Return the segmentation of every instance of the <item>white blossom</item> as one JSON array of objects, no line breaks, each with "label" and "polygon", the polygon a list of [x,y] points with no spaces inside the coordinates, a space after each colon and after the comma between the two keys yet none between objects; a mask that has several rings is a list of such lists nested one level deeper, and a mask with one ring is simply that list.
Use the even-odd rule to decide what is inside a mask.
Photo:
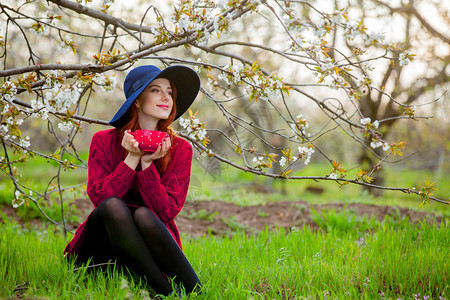
[{"label": "white blossom", "polygon": [[241,79],[240,73],[241,73],[244,68],[244,65],[241,63],[237,63],[235,66],[234,64],[232,68],[234,79],[234,83],[238,83]]},{"label": "white blossom", "polygon": [[331,179],[337,179],[338,177],[338,175],[332,172],[333,173],[330,173],[328,177]]},{"label": "white blossom", "polygon": [[324,63],[320,63],[319,68],[320,66],[320,70],[324,73],[326,73],[334,70],[335,66],[331,59],[329,58],[328,57]]},{"label": "white blossom", "polygon": [[2,135],[6,135],[9,131],[9,126],[5,125],[1,124],[3,125],[0,125],[0,134]]},{"label": "white blossom", "polygon": [[182,117],[180,117],[179,120],[179,124],[184,128],[185,128],[184,123],[185,123],[185,119]]},{"label": "white blossom", "polygon": [[364,118],[360,120],[360,122],[362,125],[366,125],[370,123],[371,122],[371,118],[367,117],[368,118]]},{"label": "white blossom", "polygon": [[279,78],[271,77],[269,83],[270,81],[271,86],[275,87],[273,88],[275,89],[279,89],[283,88],[284,84],[283,83]]},{"label": "white blossom", "polygon": [[44,88],[51,88],[55,86],[56,85],[60,86],[61,84],[60,80],[65,80],[65,78],[61,76],[61,74],[57,71],[59,70],[50,70],[50,72],[45,75],[45,79],[46,77]]},{"label": "white blossom", "polygon": [[373,32],[372,30],[372,32],[368,34],[365,38],[366,45],[372,44],[374,42],[382,43],[384,40],[385,39],[384,34],[383,32]]},{"label": "white blossom", "polygon": [[377,120],[376,119],[373,123],[373,125],[375,128],[376,129],[380,128],[379,127],[379,121]]},{"label": "white blossom", "polygon": [[[201,69],[198,65],[194,65],[193,68],[197,73],[200,73]],[[197,61],[198,63],[202,63],[201,58],[198,58]]]},{"label": "white blossom", "polygon": [[312,154],[316,151],[312,148],[308,147],[304,147],[300,146],[299,148],[298,146],[299,155],[303,158],[305,159],[304,164],[307,165],[309,164]]},{"label": "white blossom", "polygon": [[47,30],[48,26],[46,24],[38,23],[40,25],[34,26],[36,27],[31,27],[29,30],[33,33],[39,36],[40,36],[47,32]]},{"label": "white blossom", "polygon": [[203,140],[204,139],[206,135],[206,130],[204,129],[200,129],[202,130],[198,131],[198,138],[199,140]]},{"label": "white blossom", "polygon": [[344,34],[347,37],[352,40],[353,39],[358,36],[362,34],[360,32],[358,29],[358,24],[360,23],[359,19],[358,21],[350,21],[345,24],[346,26],[346,28]]},{"label": "white blossom", "polygon": [[335,12],[331,18],[331,21],[332,25],[338,24],[341,20],[341,14],[338,10],[337,12]]},{"label": "white blossom", "polygon": [[71,46],[72,41],[70,37],[66,36],[63,41],[60,42],[58,49],[58,51],[62,53],[66,53],[71,48],[70,44]]},{"label": "white blossom", "polygon": [[324,28],[318,28],[315,32],[317,36],[321,37],[325,35],[327,32]]},{"label": "white blossom", "polygon": [[80,88],[79,84],[70,85],[65,87],[60,84],[56,84],[50,91],[46,93],[44,101],[44,105],[48,111],[53,113],[58,111],[62,112],[66,112],[72,105],[76,104],[80,95]]},{"label": "white blossom", "polygon": [[372,141],[370,144],[370,146],[374,149],[379,148],[377,147],[382,147],[383,151],[388,151],[390,149],[390,145],[388,143],[377,140],[376,141]]},{"label": "white blossom", "polygon": [[208,88],[212,93],[214,90],[216,85],[217,87],[218,83],[218,82],[209,77],[207,83]]},{"label": "white blossom", "polygon": [[115,74],[109,76],[103,73],[98,73],[94,76],[93,80],[95,83],[99,85],[102,90],[108,92],[113,91],[117,83],[115,76]]},{"label": "white blossom", "polygon": [[331,83],[331,88],[336,90],[344,86],[345,82],[344,78],[343,78],[340,76],[336,76]]},{"label": "white blossom", "polygon": [[243,95],[245,98],[249,98],[251,94],[251,89],[248,85],[243,91]]},{"label": "white blossom", "polygon": [[203,141],[205,138],[207,133],[206,129],[202,128],[203,124],[194,116],[192,116],[188,119],[180,118],[180,125],[185,129],[186,129],[187,133],[190,137],[199,141]]},{"label": "white blossom", "polygon": [[180,121],[179,122],[181,126],[185,129],[189,127],[191,123],[191,120],[189,119],[183,119],[185,118],[180,117]]},{"label": "white blossom", "polygon": [[32,116],[36,118],[40,118],[44,120],[48,119],[48,110],[44,105],[42,101],[34,99],[32,99],[30,105],[31,103],[32,112],[33,110]]},{"label": "white blossom", "polygon": [[307,134],[306,129],[309,128],[309,125],[307,121],[303,116],[302,114],[296,116],[297,120],[296,123],[294,123],[290,124],[291,130],[292,130],[294,134],[298,135],[299,133],[303,136],[310,137],[310,133],[308,133]]},{"label": "white blossom", "polygon": [[317,56],[322,50],[321,46],[321,42],[317,40],[309,40],[306,42],[310,44],[310,47],[309,45],[308,49],[313,55]]},{"label": "white blossom", "polygon": [[58,127],[61,131],[68,132],[72,129],[74,125],[73,124],[73,123],[66,121],[67,122],[62,122],[58,124]]},{"label": "white blossom", "polygon": [[232,84],[231,83],[231,82],[228,77],[228,74],[225,72],[221,72],[218,76],[218,78],[222,80],[228,85]]},{"label": "white blossom", "polygon": [[362,66],[363,71],[367,72],[369,71],[373,71],[374,69],[373,65],[372,65],[369,63],[363,63]]},{"label": "white blossom", "polygon": [[287,161],[286,157],[282,157],[279,162],[279,163],[281,166],[285,166],[285,165]]},{"label": "white blossom", "polygon": [[29,148],[31,144],[30,142],[30,138],[31,137],[27,136],[24,138],[25,137],[20,137],[20,139],[18,143],[19,146],[23,148]]},{"label": "white blossom", "polygon": [[190,20],[188,15],[182,14],[178,22],[179,27],[182,29],[187,30],[185,31],[189,30],[190,24]]},{"label": "white blossom", "polygon": [[212,35],[211,32],[206,30],[206,31],[203,32],[204,36],[200,39],[199,44],[205,46],[206,46],[208,42]]},{"label": "white blossom", "polygon": [[383,145],[384,144],[380,141],[372,141],[370,144],[370,146],[374,149],[375,149]]},{"label": "white blossom", "polygon": [[223,11],[227,9],[228,7],[228,2],[230,1],[226,0],[216,0],[218,1],[214,1],[216,2],[216,6],[219,8]]},{"label": "white blossom", "polygon": [[2,115],[6,114],[9,110],[9,104],[6,104],[3,109],[2,114]]},{"label": "white blossom", "polygon": [[18,190],[16,190],[14,196],[15,196],[12,202],[13,209],[14,208],[16,208],[20,206],[24,203],[24,199],[22,197],[22,193]]},{"label": "white blossom", "polygon": [[17,89],[16,84],[10,81],[6,81],[2,86],[1,88],[3,91],[0,95],[0,97],[4,99],[9,102],[9,100],[10,102],[13,98],[17,93]]},{"label": "white blossom", "polygon": [[405,52],[400,54],[399,57],[399,65],[402,66],[408,65],[411,61],[409,57],[409,54],[406,50]]}]

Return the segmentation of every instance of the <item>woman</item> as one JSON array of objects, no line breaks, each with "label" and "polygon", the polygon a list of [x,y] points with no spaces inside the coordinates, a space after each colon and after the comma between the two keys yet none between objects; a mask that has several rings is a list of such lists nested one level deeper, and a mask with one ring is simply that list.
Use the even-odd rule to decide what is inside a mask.
[{"label": "woman", "polygon": [[[200,281],[182,251],[180,237],[174,219],[184,205],[189,184],[192,158],[192,146],[186,141],[174,134],[169,125],[183,114],[193,102],[200,88],[200,81],[194,70],[181,66],[174,66],[161,70],[154,66],[140,66],[130,71],[124,82],[124,89],[126,100],[110,122],[116,128],[97,132],[92,138],[89,155],[87,193],[95,208],[85,222],[81,224],[64,251],[67,256],[75,256],[78,262],[84,262],[91,258],[94,263],[108,262],[110,260],[118,260],[144,278],[147,282],[158,294],[167,295],[173,291],[167,276],[182,284],[188,293],[201,286]],[[169,135],[153,154],[140,152],[139,144],[129,132],[140,129],[165,131]]]}]

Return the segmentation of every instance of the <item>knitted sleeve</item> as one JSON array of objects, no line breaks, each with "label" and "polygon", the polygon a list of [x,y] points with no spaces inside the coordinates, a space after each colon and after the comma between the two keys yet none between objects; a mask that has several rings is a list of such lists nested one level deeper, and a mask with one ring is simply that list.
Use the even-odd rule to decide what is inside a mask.
[{"label": "knitted sleeve", "polygon": [[169,168],[161,178],[153,162],[147,169],[138,173],[139,190],[145,205],[150,209],[154,211],[163,222],[167,223],[173,221],[176,216],[181,210],[185,202],[189,186],[191,171],[192,156],[193,154],[192,147],[188,142],[184,141],[175,153],[173,167]]},{"label": "knitted sleeve", "polygon": [[113,196],[123,198],[130,187],[136,174],[136,171],[132,169],[122,161],[117,165],[115,167],[113,156],[114,151],[111,151],[112,143],[102,132],[98,132],[93,136],[90,147],[88,163],[88,175],[87,192],[90,199],[96,208],[103,200]]}]

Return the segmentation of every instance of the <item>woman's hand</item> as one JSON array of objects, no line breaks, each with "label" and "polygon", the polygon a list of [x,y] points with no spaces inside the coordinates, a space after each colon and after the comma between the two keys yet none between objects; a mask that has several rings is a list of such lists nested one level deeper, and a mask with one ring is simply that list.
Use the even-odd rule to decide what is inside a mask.
[{"label": "woman's hand", "polygon": [[144,153],[141,157],[141,164],[142,170],[143,170],[150,166],[152,162],[153,161],[160,158],[164,156],[171,146],[171,141],[169,137],[165,137],[162,142],[154,153]]},{"label": "woman's hand", "polygon": [[135,138],[134,137],[134,136],[129,133],[129,130],[128,130],[126,131],[125,131],[121,144],[124,149],[130,154],[135,156],[139,156],[139,158],[142,154],[142,152],[139,148],[139,144]]},{"label": "woman's hand", "polygon": [[130,168],[135,169],[139,163],[142,155],[143,155],[142,151],[139,148],[139,144],[134,137],[130,134],[128,129],[128,131],[125,131],[121,144],[124,149],[128,152],[128,154],[124,161]]}]

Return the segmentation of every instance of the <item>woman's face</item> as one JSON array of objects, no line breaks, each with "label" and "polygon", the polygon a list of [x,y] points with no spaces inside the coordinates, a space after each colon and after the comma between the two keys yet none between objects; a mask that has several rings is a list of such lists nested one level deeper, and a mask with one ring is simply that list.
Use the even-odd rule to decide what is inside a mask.
[{"label": "woman's face", "polygon": [[141,94],[135,104],[139,108],[140,116],[148,118],[149,117],[158,121],[161,119],[167,119],[171,112],[173,107],[172,90],[169,80],[163,78],[159,78],[152,81]]}]

